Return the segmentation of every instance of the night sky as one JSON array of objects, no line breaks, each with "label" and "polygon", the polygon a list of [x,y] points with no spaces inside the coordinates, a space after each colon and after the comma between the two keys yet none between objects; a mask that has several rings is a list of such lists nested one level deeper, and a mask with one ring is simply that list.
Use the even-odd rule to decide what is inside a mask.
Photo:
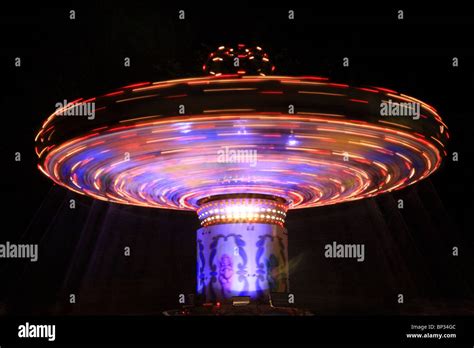
[{"label": "night sky", "polygon": [[[472,232],[473,195],[472,94],[474,87],[474,48],[472,44],[473,18],[442,10],[429,12],[407,9],[403,20],[397,20],[397,9],[351,10],[295,9],[296,20],[288,21],[287,9],[249,8],[226,10],[224,5],[201,8],[186,8],[186,20],[178,20],[178,7],[120,9],[104,6],[85,9],[77,7],[55,9],[6,11],[0,15],[2,96],[2,221],[0,242],[39,243],[40,257],[36,263],[19,260],[0,260],[0,314],[159,314],[164,310],[178,307],[177,295],[195,290],[195,233],[200,223],[193,212],[175,212],[105,203],[75,194],[55,185],[38,171],[33,140],[44,119],[53,112],[56,102],[94,96],[131,83],[198,76],[209,52],[221,45],[259,45],[267,51],[276,66],[275,74],[325,76],[336,82],[387,87],[418,98],[436,107],[450,129],[451,137],[447,157],[439,170],[426,180],[397,192],[370,199],[332,206],[289,212],[286,224],[289,233],[290,287],[298,305],[319,314],[474,314],[474,238]],[[333,241],[365,244],[366,261],[324,259],[324,245]],[[68,304],[70,292],[77,294],[78,304]],[[123,257],[124,246],[131,246],[131,257]],[[71,197],[77,200],[76,210],[68,209]],[[22,67],[14,67],[14,57],[22,57]],[[123,57],[131,57],[131,67],[123,67]],[[342,67],[342,57],[350,57],[350,67]],[[406,297],[403,306],[396,303],[400,292]],[[396,207],[400,197],[406,202],[403,211]],[[69,9],[76,9],[76,20],[69,20]],[[452,246],[459,246],[459,257],[452,256]],[[22,161],[14,162],[14,152],[21,152]],[[459,57],[459,67],[452,67],[452,57]],[[459,152],[459,162],[453,162],[450,155]]]}]

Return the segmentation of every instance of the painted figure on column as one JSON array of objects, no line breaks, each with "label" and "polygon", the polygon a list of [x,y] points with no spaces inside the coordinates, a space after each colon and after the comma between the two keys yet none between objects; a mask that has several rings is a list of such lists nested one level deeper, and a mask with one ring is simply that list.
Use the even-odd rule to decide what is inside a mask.
[{"label": "painted figure on column", "polygon": [[221,286],[223,298],[229,296],[231,289],[231,283],[233,275],[234,275],[232,258],[228,254],[223,254],[220,259],[219,277],[219,281]]}]

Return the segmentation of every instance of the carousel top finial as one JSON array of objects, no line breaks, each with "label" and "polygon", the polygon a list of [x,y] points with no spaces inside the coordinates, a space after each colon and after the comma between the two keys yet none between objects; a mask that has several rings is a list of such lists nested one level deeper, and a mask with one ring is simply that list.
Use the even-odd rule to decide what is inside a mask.
[{"label": "carousel top finial", "polygon": [[215,51],[210,54],[207,61],[203,66],[203,71],[209,75],[218,76],[229,74],[262,76],[266,76],[270,74],[275,70],[275,66],[271,62],[267,53],[260,46],[248,47],[243,44],[239,44],[235,47],[225,46],[221,46]]}]

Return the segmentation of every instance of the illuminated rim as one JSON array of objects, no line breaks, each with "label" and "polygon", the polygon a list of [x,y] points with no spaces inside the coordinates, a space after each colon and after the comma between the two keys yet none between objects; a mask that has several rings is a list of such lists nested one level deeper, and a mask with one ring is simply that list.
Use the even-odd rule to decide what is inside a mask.
[{"label": "illuminated rim", "polygon": [[[355,87],[329,82],[326,78],[273,76],[269,77],[241,76],[228,76],[196,78],[130,85],[97,98],[79,99],[52,114],[43,125],[36,138],[36,148],[40,170],[58,184],[81,194],[110,202],[168,209],[196,210],[201,200],[212,196],[230,194],[259,194],[276,196],[287,202],[289,209],[320,206],[360,199],[403,188],[425,178],[437,169],[446,153],[445,146],[449,136],[446,126],[434,108],[414,98],[380,87]],[[399,116],[385,117],[380,116],[381,103],[389,101],[420,104],[420,119]],[[75,116],[61,116],[79,110],[95,102],[95,117]],[[248,154],[247,158],[235,160],[237,151]]]},{"label": "illuminated rim", "polygon": [[248,196],[248,197],[237,195],[230,195],[226,198],[213,199],[201,204],[197,211],[202,226],[207,226],[219,224],[234,223],[260,223],[275,224],[283,227],[287,210],[287,206],[280,200],[275,200],[268,196]]}]

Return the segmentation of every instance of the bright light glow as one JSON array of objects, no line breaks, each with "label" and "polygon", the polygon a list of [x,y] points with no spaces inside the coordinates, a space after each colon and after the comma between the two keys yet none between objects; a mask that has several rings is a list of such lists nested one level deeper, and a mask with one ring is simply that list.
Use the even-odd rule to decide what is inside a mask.
[{"label": "bright light glow", "polygon": [[[244,197],[242,198],[231,198],[208,202],[200,206],[197,212],[203,226],[208,226],[216,224],[242,222],[259,222],[277,224],[283,227],[287,209],[287,205],[271,199]],[[256,214],[257,211],[267,212],[267,214]],[[221,213],[225,210],[225,215]]]},{"label": "bright light glow", "polygon": [[[435,110],[423,103],[423,117],[416,121],[409,118],[382,117],[374,112],[382,100],[397,96],[396,92],[379,88],[356,88],[328,82],[325,78],[272,76],[267,77],[224,75],[220,77],[194,78],[132,85],[96,98],[76,99],[76,106],[94,99],[97,116],[91,121],[86,117],[61,118],[55,113],[46,120],[36,137],[36,152],[39,157],[41,171],[59,185],[94,198],[117,203],[180,210],[197,210],[201,199],[226,194],[259,194],[277,196],[289,203],[288,209],[314,207],[370,197],[405,187],[425,178],[439,168],[449,135],[447,128]],[[224,205],[221,211],[206,215],[211,221],[265,219],[268,211],[258,206],[234,207],[230,212]],[[257,151],[253,164],[229,160],[223,163],[218,161],[218,152],[224,147],[235,149]],[[172,109],[199,95],[195,109],[189,114],[168,113]],[[281,109],[281,105],[291,105],[295,94],[310,106],[297,109],[293,115]],[[282,213],[271,211],[270,220],[281,223]],[[138,115],[130,112],[138,104],[143,111]],[[405,100],[417,100],[406,96],[399,96]],[[182,92],[175,92],[178,85]]]}]

